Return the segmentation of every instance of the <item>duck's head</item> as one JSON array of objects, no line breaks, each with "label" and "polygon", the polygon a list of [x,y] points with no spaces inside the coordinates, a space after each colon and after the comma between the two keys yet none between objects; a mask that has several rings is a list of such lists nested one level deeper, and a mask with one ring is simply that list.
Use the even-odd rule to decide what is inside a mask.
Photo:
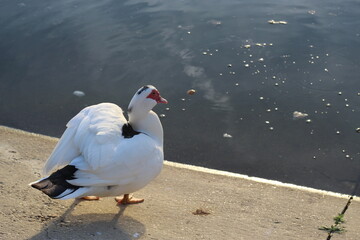
[{"label": "duck's head", "polygon": [[168,103],[167,100],[162,97],[161,97],[159,92],[154,86],[150,85],[146,85],[146,86],[141,87],[134,95],[130,102],[129,106],[128,107],[128,114],[134,115],[135,114],[137,115],[149,112],[157,103]]}]

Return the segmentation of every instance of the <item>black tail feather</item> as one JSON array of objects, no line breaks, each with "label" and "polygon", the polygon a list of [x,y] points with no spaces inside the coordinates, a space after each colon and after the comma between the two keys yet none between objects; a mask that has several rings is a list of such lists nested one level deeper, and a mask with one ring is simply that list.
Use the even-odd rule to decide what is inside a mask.
[{"label": "black tail feather", "polygon": [[53,173],[47,178],[44,179],[39,182],[30,185],[33,187],[41,191],[50,197],[56,199],[60,195],[67,190],[72,190],[67,195],[72,193],[78,189],[80,188],[80,186],[76,186],[71,184],[66,181],[69,180],[75,179],[74,174],[78,169],[74,166],[72,165],[68,165],[63,168]]}]

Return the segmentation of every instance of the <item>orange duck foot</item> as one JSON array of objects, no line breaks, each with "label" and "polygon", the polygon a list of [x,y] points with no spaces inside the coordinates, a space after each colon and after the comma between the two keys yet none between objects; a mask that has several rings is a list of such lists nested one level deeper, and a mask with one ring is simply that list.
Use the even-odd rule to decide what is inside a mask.
[{"label": "orange duck foot", "polygon": [[125,194],[123,197],[115,197],[115,201],[120,205],[121,204],[125,205],[130,204],[136,204],[144,202],[144,199],[140,199],[132,197],[132,195],[130,198],[129,194]]},{"label": "orange duck foot", "polygon": [[88,201],[94,200],[98,200],[101,198],[97,196],[84,196],[86,197],[82,197],[79,199],[86,200],[90,200]]}]

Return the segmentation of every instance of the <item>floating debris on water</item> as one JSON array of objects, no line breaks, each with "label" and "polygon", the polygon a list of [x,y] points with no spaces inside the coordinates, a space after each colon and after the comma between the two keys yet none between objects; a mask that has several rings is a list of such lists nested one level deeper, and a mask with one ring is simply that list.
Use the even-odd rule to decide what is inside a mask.
[{"label": "floating debris on water", "polygon": [[228,134],[229,133],[224,133],[223,136],[225,138],[232,138],[232,135]]},{"label": "floating debris on water", "polygon": [[308,13],[312,15],[313,15],[317,12],[314,10],[309,10]]},{"label": "floating debris on water", "polygon": [[356,128],[356,132],[359,133],[360,133],[360,128]]},{"label": "floating debris on water", "polygon": [[169,111],[171,109],[167,107],[167,108],[164,109],[167,111]]},{"label": "floating debris on water", "polygon": [[204,55],[207,55],[209,53],[205,51],[201,53]]},{"label": "floating debris on water", "polygon": [[260,100],[264,100],[264,97],[259,97]]},{"label": "floating debris on water", "polygon": [[342,95],[342,92],[338,92],[338,95]]},{"label": "floating debris on water", "polygon": [[336,131],[336,133],[338,136],[341,132],[340,131]]},{"label": "floating debris on water", "polygon": [[82,97],[85,96],[85,93],[82,91],[77,90],[73,92],[73,96],[74,95],[78,97]]},{"label": "floating debris on water", "polygon": [[269,130],[272,131],[274,130],[274,127],[269,127]]},{"label": "floating debris on water", "polygon": [[259,58],[258,60],[259,62],[263,62],[264,60],[264,58]]},{"label": "floating debris on water", "polygon": [[257,43],[254,45],[261,47],[263,47],[267,45],[266,43]]},{"label": "floating debris on water", "polygon": [[232,64],[228,64],[227,67],[230,68],[232,67]]},{"label": "floating debris on water", "polygon": [[307,119],[306,122],[307,123],[311,123],[313,121],[311,119]]},{"label": "floating debris on water", "polygon": [[329,71],[326,67],[324,70],[325,72],[329,72]]},{"label": "floating debris on water", "polygon": [[331,105],[332,104],[328,103],[327,102],[326,107],[331,107]]},{"label": "floating debris on water", "polygon": [[180,29],[189,30],[193,28],[193,26],[191,25],[186,26],[178,25],[177,27]]},{"label": "floating debris on water", "polygon": [[293,118],[294,120],[301,119],[309,116],[308,115],[308,114],[297,111],[294,111],[293,114]]},{"label": "floating debris on water", "polygon": [[268,20],[268,23],[273,24],[288,24],[286,21],[282,21]]},{"label": "floating debris on water", "polygon": [[212,19],[214,20],[210,20],[207,22],[215,26],[218,26],[222,24],[222,22],[218,20],[216,20]]},{"label": "floating debris on water", "polygon": [[248,68],[250,65],[249,64],[245,64],[244,67]]},{"label": "floating debris on water", "polygon": [[189,89],[187,92],[188,95],[194,95],[196,92],[197,91],[193,89]]},{"label": "floating debris on water", "polygon": [[244,48],[250,48],[252,46],[250,45],[244,45]]},{"label": "floating debris on water", "polygon": [[160,114],[159,117],[164,118],[167,116],[164,114]]}]

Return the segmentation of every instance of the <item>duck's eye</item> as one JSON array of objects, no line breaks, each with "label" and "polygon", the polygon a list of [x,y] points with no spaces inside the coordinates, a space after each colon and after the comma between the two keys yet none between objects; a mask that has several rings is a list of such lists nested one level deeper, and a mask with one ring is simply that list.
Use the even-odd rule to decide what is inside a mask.
[{"label": "duck's eye", "polygon": [[152,92],[153,95],[157,94],[155,93],[157,92]]}]

